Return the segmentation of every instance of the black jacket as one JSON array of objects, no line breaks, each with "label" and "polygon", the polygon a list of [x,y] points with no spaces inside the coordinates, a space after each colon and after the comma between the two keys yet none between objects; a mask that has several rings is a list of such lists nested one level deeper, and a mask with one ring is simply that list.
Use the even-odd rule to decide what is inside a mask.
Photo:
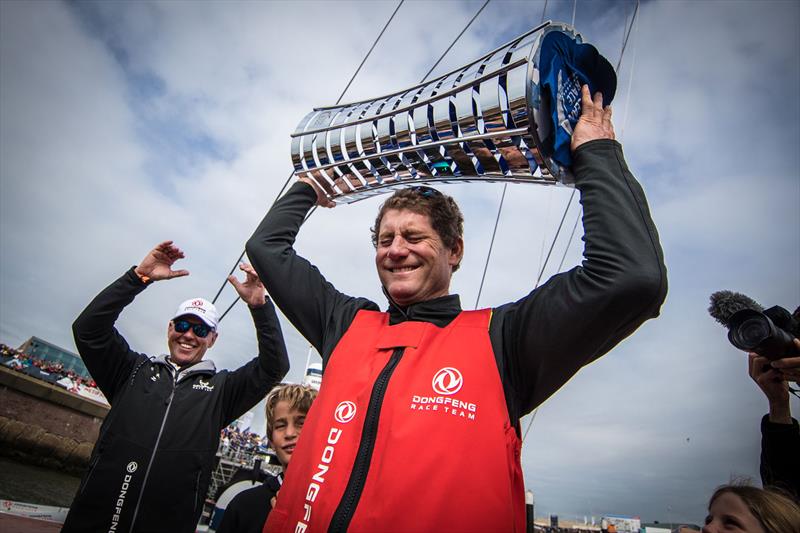
[{"label": "black jacket", "polygon": [[235,496],[226,507],[220,526],[216,529],[216,533],[261,533],[272,508],[271,498],[275,496],[280,488],[281,484],[277,476],[268,476],[263,484],[246,490]]},{"label": "black jacket", "polygon": [[788,492],[800,502],[800,427],[797,420],[793,419],[791,424],[774,423],[769,421],[769,415],[765,415],[761,421],[762,443],[760,470],[763,487],[775,487]]},{"label": "black jacket", "polygon": [[[583,208],[584,262],[570,271],[553,276],[544,284],[518,300],[493,309],[490,338],[502,381],[512,424],[555,392],[583,366],[603,355],[648,319],[657,316],[667,292],[666,270],[656,228],[651,218],[643,191],[627,167],[619,143],[609,140],[595,140],[584,144],[575,152],[573,169]],[[311,263],[296,254],[293,244],[305,216],[316,200],[316,194],[309,185],[298,181],[270,210],[247,244],[248,256],[276,303],[295,326],[322,355],[324,365],[359,309],[378,310],[378,305],[368,299],[351,297],[336,290]],[[428,321],[441,326],[448,324],[462,310],[458,295],[449,295],[401,309],[389,302],[390,323],[412,320]],[[536,273],[532,271],[529,286],[533,285]]]},{"label": "black jacket", "polygon": [[271,302],[251,310],[258,336],[259,356],[237,370],[216,372],[213,362],[204,360],[177,372],[165,356],[151,357],[133,351],[113,325],[121,312],[145,286],[131,269],[97,296],[72,325],[77,348],[92,376],[112,406],[101,428],[90,462],[62,530],[66,532],[81,531],[193,532],[199,519],[210,478],[221,430],[258,402],[288,371],[288,358],[278,320]]}]

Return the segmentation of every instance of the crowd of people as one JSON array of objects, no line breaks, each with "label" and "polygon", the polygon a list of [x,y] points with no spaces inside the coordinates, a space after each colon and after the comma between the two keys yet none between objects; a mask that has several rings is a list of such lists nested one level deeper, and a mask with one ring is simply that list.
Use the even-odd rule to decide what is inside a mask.
[{"label": "crowd of people", "polygon": [[[18,349],[8,346],[5,344],[0,344],[0,350],[1,364],[15,370],[23,372],[32,367],[54,377],[48,380],[60,385],[57,381],[63,378],[69,378],[74,386],[83,386],[96,389],[97,386],[94,380],[83,376],[70,369],[65,369],[63,363],[50,361],[42,359]],[[42,377],[41,373],[36,377]]]},{"label": "crowd of people", "polygon": [[255,453],[266,453],[268,446],[268,439],[256,433],[246,429],[240,429],[237,423],[233,423],[224,428],[221,432],[220,437],[219,453],[225,456],[236,456],[240,451],[248,454]]}]

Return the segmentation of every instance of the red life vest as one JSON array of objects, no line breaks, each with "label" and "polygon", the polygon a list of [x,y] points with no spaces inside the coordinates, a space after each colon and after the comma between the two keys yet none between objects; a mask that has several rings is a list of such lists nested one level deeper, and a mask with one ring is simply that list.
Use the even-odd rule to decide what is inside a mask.
[{"label": "red life vest", "polygon": [[411,321],[390,326],[388,313],[360,310],[333,352],[326,369],[320,393],[313,404],[290,463],[276,505],[265,524],[264,533],[345,531],[356,532],[525,532],[524,490],[520,462],[521,441],[509,420],[503,389],[488,334],[491,310],[463,311],[446,327]]}]

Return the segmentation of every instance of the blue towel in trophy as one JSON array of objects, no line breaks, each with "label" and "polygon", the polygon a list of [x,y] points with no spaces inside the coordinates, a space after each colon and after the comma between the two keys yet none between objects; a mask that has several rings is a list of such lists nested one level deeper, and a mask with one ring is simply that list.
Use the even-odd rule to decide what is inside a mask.
[{"label": "blue towel in trophy", "polygon": [[592,45],[579,43],[566,34],[559,31],[553,31],[544,36],[540,56],[540,79],[543,97],[549,97],[552,121],[552,127],[549,135],[542,140],[546,147],[552,148],[553,159],[563,166],[569,167],[572,163],[570,148],[571,135],[580,115],[581,85],[588,84],[592,95],[599,90],[603,95],[603,106],[609,105],[614,98],[616,87],[616,75],[612,66]]}]

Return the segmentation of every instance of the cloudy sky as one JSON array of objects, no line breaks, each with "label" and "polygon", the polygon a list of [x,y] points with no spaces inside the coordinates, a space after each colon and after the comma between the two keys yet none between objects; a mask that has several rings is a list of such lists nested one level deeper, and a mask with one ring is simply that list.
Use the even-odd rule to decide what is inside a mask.
[{"label": "cloudy sky", "polygon": [[[172,239],[185,250],[191,276],[152,286],[126,310],[117,325],[135,349],[155,355],[165,350],[165,326],[179,300],[200,294],[212,298],[291,170],[289,133],[313,106],[334,103],[396,5],[392,2],[24,2],[0,1],[0,342],[17,346],[33,334],[74,351],[69,325],[94,294],[140,260],[157,241]],[[664,246],[671,290],[661,314],[599,361],[589,366],[541,406],[522,449],[526,484],[535,494],[537,513],[581,519],[606,513],[639,515],[646,520],[702,521],[711,490],[736,475],[758,478],[759,421],[768,406],[746,373],[746,356],[734,350],[706,311],[709,293],[726,288],[747,294],[765,305],[800,305],[800,106],[800,6],[797,2],[643,1],[620,71],[614,118],[629,164],[646,191]],[[415,84],[484,2],[406,1],[343,100],[375,96]],[[529,292],[570,194],[569,188],[510,186],[479,306],[496,306]],[[296,245],[340,290],[384,303],[374,269],[368,229],[381,197],[313,214]],[[502,189],[494,183],[447,186],[466,216],[466,259],[452,286],[468,309],[474,305]],[[544,3],[492,1],[443,61],[437,73],[457,67],[539,23]],[[546,18],[574,23],[579,31],[616,65],[632,1],[549,1]],[[220,367],[235,368],[253,356],[256,343],[247,311],[239,304],[223,322],[220,340],[210,354]],[[559,237],[545,276],[553,274],[566,250],[562,271],[580,263],[580,229],[569,243],[569,231]],[[301,380],[309,345],[284,321],[292,368],[288,379]],[[227,287],[219,301],[225,308],[236,294]],[[569,230],[578,212],[573,206],[565,224]]]}]

